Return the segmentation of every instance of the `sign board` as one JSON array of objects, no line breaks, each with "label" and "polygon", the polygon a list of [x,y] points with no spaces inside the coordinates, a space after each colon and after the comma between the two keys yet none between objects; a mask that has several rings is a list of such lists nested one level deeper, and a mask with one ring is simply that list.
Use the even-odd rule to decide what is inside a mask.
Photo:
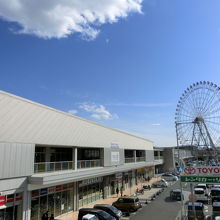
[{"label": "sign board", "polygon": [[185,167],[183,171],[183,175],[192,176],[190,175],[197,176],[220,176],[220,167],[215,166],[211,167],[207,166],[208,167],[202,166],[204,167]]},{"label": "sign board", "polygon": [[103,177],[94,177],[96,178],[86,179],[84,180],[79,182],[79,187],[80,187],[92,184],[96,183],[101,182],[103,181]]},{"label": "sign board", "polygon": [[111,162],[114,162],[119,163],[120,159],[120,155],[119,152],[111,152]]},{"label": "sign board", "polygon": [[123,173],[121,171],[120,173],[116,173],[115,176],[116,179],[122,179],[123,177]]},{"label": "sign board", "polygon": [[219,184],[220,182],[220,175],[219,177],[213,176],[181,176],[180,178],[181,182],[196,183],[211,183],[216,184],[214,183]]},{"label": "sign board", "polygon": [[0,206],[2,206],[6,204],[6,196],[0,196]]}]

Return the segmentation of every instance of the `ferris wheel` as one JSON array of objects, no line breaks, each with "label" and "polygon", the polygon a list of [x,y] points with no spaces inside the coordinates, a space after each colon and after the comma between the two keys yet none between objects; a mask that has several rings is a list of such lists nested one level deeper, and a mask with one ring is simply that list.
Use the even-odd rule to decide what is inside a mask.
[{"label": "ferris wheel", "polygon": [[193,146],[197,148],[201,148],[211,151],[213,156],[217,154],[217,146],[220,146],[220,88],[215,84],[211,82],[204,81],[200,81],[191,85],[185,90],[180,98],[176,109],[175,120],[178,144],[185,146]]}]

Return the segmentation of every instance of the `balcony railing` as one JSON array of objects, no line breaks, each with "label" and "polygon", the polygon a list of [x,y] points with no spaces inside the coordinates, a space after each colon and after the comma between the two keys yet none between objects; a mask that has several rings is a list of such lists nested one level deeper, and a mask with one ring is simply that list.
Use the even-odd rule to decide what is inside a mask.
[{"label": "balcony railing", "polygon": [[74,169],[74,161],[61,161],[57,162],[47,162],[35,163],[34,166],[34,171],[35,173],[46,172],[52,172],[66,170],[70,170]]},{"label": "balcony railing", "polygon": [[128,157],[130,158],[125,158],[125,163],[131,163],[135,162],[135,158],[133,157]]},{"label": "balcony railing", "polygon": [[80,169],[87,168],[100,167],[101,165],[101,160],[99,159],[97,160],[78,160],[77,163],[77,168]]},{"label": "balcony railing", "polygon": [[140,162],[145,161],[145,157],[136,157],[136,162]]}]

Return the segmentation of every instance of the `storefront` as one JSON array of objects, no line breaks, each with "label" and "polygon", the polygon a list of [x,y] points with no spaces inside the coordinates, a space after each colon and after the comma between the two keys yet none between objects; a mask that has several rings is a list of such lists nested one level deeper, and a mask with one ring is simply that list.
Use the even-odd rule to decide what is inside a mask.
[{"label": "storefront", "polygon": [[71,184],[59,185],[53,187],[40,189],[32,191],[31,206],[31,220],[41,220],[43,213],[45,213],[48,209],[49,211],[49,215],[54,214],[55,218],[56,217],[63,214],[73,210],[74,208],[74,183],[69,183]]},{"label": "storefront", "polygon": [[22,209],[23,196],[22,193],[15,193],[17,194],[1,195],[0,198],[0,220],[21,220],[22,218],[23,207]]},{"label": "storefront", "polygon": [[80,208],[84,206],[94,202],[100,199],[103,199],[103,177],[97,177],[95,178],[87,179],[79,182],[79,200],[78,207]]},{"label": "storefront", "polygon": [[145,173],[145,168],[139,168],[138,170],[137,168],[137,172],[136,177],[137,183],[141,183],[145,181],[145,176],[146,178]]}]

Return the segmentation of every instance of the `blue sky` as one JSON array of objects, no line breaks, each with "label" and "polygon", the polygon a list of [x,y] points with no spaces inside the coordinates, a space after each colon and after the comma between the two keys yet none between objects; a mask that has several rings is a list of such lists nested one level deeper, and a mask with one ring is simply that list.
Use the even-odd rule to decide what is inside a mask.
[{"label": "blue sky", "polygon": [[[39,14],[44,6],[41,0],[36,6],[39,10],[20,16],[16,10],[8,9],[4,4],[4,0],[0,5],[0,14],[2,18],[0,22],[0,72],[1,76],[0,89],[66,112],[70,111],[78,116],[115,128],[127,131],[154,141],[156,146],[171,146],[176,144],[174,122],[175,111],[178,100],[182,93],[190,84],[202,80],[212,81],[220,86],[220,0],[186,0],[182,1],[172,0],[133,0],[135,4],[126,8],[126,1],[121,1],[119,15],[114,1],[110,1],[116,9],[106,11],[105,15],[100,14],[105,10],[100,6],[106,1],[93,0],[101,4],[97,6],[87,5],[88,9],[101,8],[96,14],[95,21],[91,18],[76,23],[71,23],[70,28],[65,30],[57,24],[63,20],[52,20],[48,27],[54,25],[53,29],[47,28],[47,23]],[[82,26],[80,22],[87,22],[87,26]],[[60,16],[65,17],[63,10]],[[71,10],[75,7],[70,5]],[[78,9],[77,13],[81,13]]]}]

